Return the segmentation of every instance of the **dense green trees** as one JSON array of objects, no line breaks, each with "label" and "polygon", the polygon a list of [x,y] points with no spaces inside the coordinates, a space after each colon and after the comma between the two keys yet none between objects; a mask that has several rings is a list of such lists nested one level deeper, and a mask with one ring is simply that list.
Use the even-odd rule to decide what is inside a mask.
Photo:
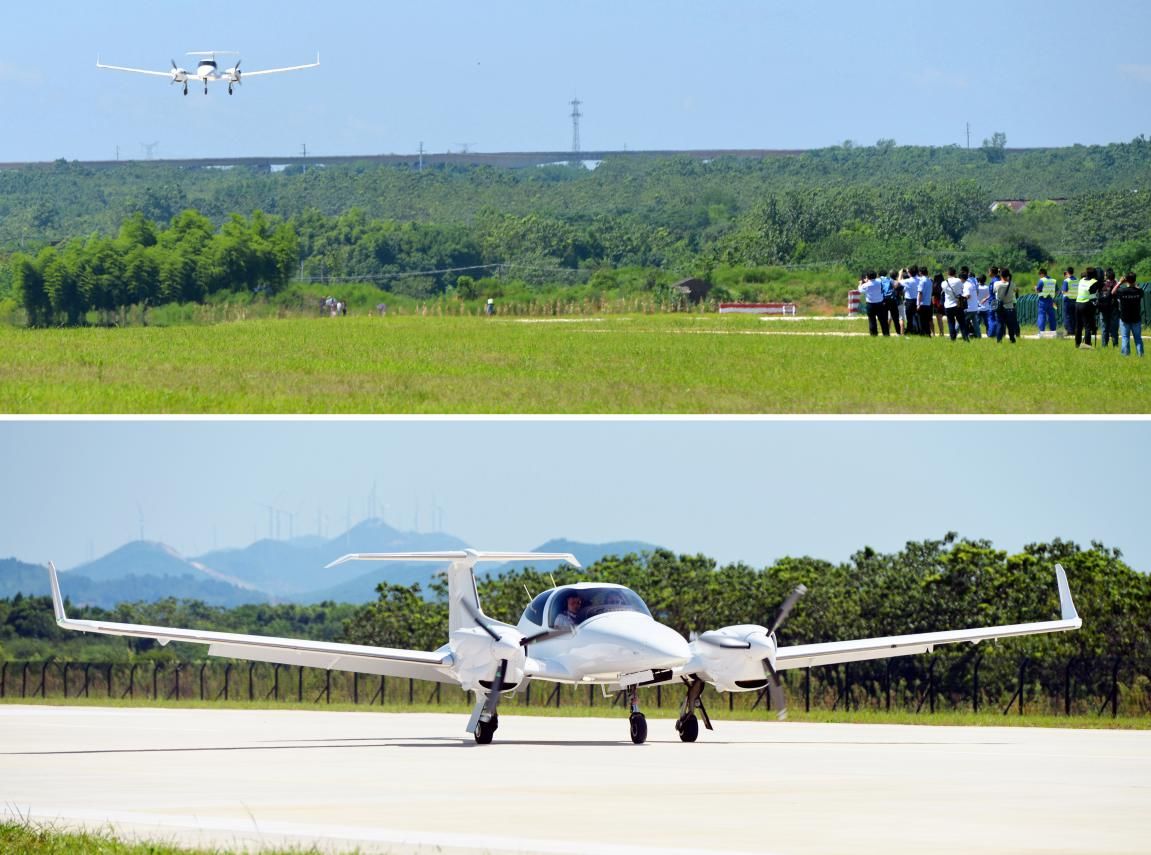
[{"label": "dense green trees", "polygon": [[[918,263],[934,267],[965,263],[980,268],[994,262],[1021,268],[1093,263],[1133,269],[1151,277],[1151,209],[1144,201],[1151,184],[1151,143],[1141,137],[1127,144],[1030,151],[1010,150],[1000,135],[982,149],[900,147],[887,139],[872,147],[843,146],[764,160],[623,157],[605,160],[594,171],[565,165],[514,170],[489,167],[436,167],[423,170],[360,163],[272,173],[244,169],[184,169],[140,162],[102,171],[65,163],[34,169],[0,171],[0,309],[9,314],[17,302],[32,325],[81,323],[91,311],[111,322],[124,307],[196,302],[235,292],[275,293],[293,276],[326,283],[361,281],[419,299],[443,295],[464,275],[518,280],[530,289],[584,283],[596,272],[638,267],[669,277],[709,275],[716,269],[826,265],[847,285],[850,271]],[[1046,199],[1018,213],[989,211],[993,199]]]},{"label": "dense green trees", "polygon": [[296,266],[299,250],[295,231],[290,225],[257,211],[249,220],[234,215],[217,231],[208,219],[192,210],[175,217],[169,229],[162,230],[138,212],[124,221],[115,240],[96,235],[43,248],[34,258],[19,252],[12,256],[13,291],[32,326],[82,323],[89,311],[97,311],[106,323],[128,306],[149,307],[171,302],[194,302],[221,291],[276,292],[287,283]]}]

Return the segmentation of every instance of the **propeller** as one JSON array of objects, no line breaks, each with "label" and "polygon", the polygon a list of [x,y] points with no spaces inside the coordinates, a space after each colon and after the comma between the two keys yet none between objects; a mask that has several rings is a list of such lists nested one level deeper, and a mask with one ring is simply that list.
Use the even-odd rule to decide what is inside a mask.
[{"label": "propeller", "polygon": [[[488,693],[484,704],[483,715],[488,721],[496,715],[508,664],[508,659],[500,659],[493,678],[491,689]],[[470,600],[465,598],[460,601],[467,612],[481,629],[485,631],[494,641],[500,642],[504,639],[495,628]],[[574,633],[574,627],[545,630],[529,636],[521,636],[518,642],[520,646],[525,648],[536,642]]]},{"label": "propeller", "polygon": [[[781,720],[786,718],[786,698],[779,673],[775,668],[771,658],[766,657],[762,660],[769,679],[768,691],[772,706],[777,711],[777,717]],[[798,601],[807,591],[807,587],[800,583],[787,597],[781,607],[768,633],[768,637],[774,640],[776,632],[782,625]]]}]

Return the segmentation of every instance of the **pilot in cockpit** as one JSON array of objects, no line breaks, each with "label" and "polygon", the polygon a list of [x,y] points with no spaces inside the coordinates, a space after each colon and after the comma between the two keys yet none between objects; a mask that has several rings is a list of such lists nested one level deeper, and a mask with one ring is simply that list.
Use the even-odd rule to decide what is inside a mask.
[{"label": "pilot in cockpit", "polygon": [[583,604],[582,597],[577,593],[573,592],[568,595],[566,602],[566,607],[565,611],[559,613],[555,619],[554,626],[558,628],[575,627],[580,621],[579,615]]}]

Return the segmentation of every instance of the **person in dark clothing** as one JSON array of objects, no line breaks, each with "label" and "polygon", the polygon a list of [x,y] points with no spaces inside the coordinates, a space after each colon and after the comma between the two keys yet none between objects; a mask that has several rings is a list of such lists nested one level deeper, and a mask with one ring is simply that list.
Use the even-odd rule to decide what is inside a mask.
[{"label": "person in dark clothing", "polygon": [[1095,298],[1101,284],[1095,268],[1089,266],[1084,272],[1083,276],[1078,280],[1076,302],[1076,329],[1075,334],[1076,346],[1091,347],[1091,338],[1095,328],[1096,309]]},{"label": "person in dark clothing", "polygon": [[1001,270],[999,278],[994,287],[994,292],[997,306],[996,310],[999,323],[996,338],[997,342],[1001,342],[1005,331],[1009,336],[1010,342],[1014,344],[1019,333],[1019,329],[1015,304],[1016,300],[1016,293],[1010,270],[1005,268]]},{"label": "person in dark clothing", "polygon": [[1097,305],[1102,341],[1102,347],[1107,347],[1109,342],[1116,347],[1119,343],[1117,306],[1113,296],[1118,287],[1114,270],[1108,268],[1105,273],[1103,281],[1097,294]]},{"label": "person in dark clothing", "polygon": [[1121,344],[1121,353],[1125,356],[1130,356],[1130,339],[1134,338],[1137,355],[1141,357],[1145,354],[1141,334],[1141,326],[1143,294],[1136,281],[1136,274],[1128,272],[1114,295],[1119,317]]}]

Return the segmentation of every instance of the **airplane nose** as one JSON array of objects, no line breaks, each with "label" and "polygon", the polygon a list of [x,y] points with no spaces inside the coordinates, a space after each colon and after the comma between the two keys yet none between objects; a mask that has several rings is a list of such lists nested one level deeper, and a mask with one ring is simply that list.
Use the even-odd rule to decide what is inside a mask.
[{"label": "airplane nose", "polygon": [[688,643],[679,633],[644,616],[625,614],[613,614],[594,619],[582,625],[579,631],[583,641],[592,644],[604,660],[614,660],[616,656],[622,657],[617,665],[622,671],[634,667],[657,668],[672,668],[684,665],[691,657]]}]

